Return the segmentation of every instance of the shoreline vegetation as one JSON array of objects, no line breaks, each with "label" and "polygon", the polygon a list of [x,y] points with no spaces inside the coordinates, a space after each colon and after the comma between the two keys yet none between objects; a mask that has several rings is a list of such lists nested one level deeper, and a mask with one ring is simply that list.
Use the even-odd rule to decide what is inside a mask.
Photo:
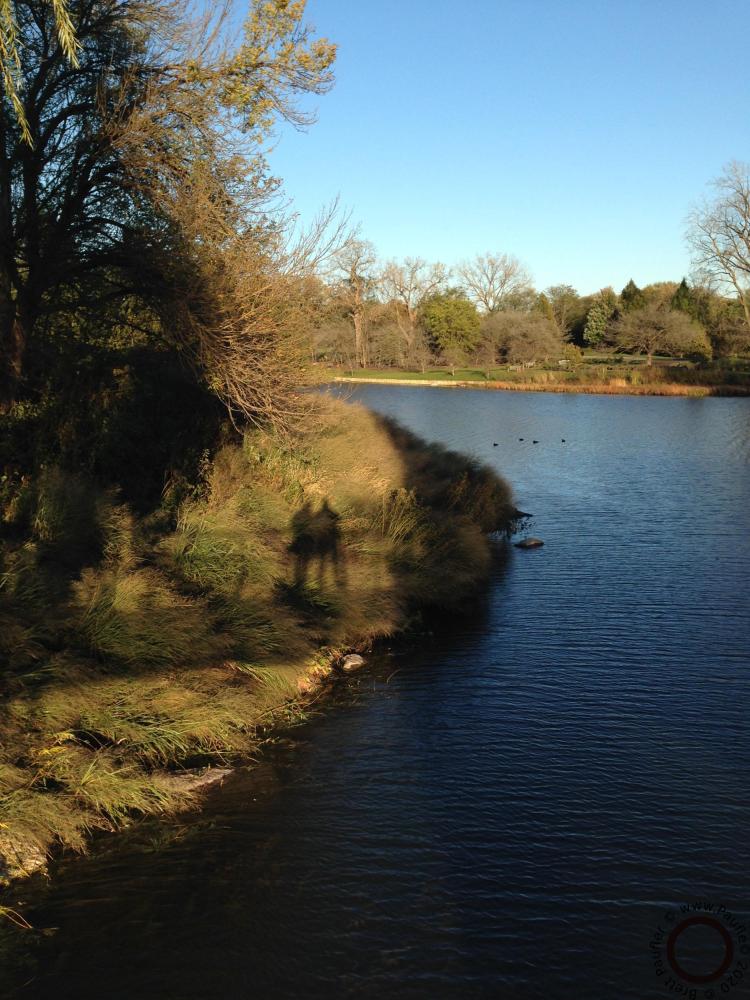
[{"label": "shoreline vegetation", "polygon": [[301,716],[347,652],[368,650],[374,641],[410,627],[425,608],[457,609],[485,579],[491,563],[491,532],[510,531],[518,515],[508,485],[485,466],[420,440],[396,424],[355,405],[316,395],[310,398],[309,430],[294,436],[258,429],[219,451],[205,470],[201,486],[175,508],[140,518],[114,494],[74,474],[50,467],[17,494],[4,512],[5,540],[0,547],[0,653],[10,666],[3,676],[0,742],[0,872],[4,882],[44,869],[51,853],[63,848],[83,852],[94,830],[117,830],[141,815],[173,813],[196,804],[198,787],[236,763],[248,761],[273,730]]},{"label": "shoreline vegetation", "polygon": [[432,388],[461,388],[531,392],[574,393],[616,395],[704,397],[729,397],[750,395],[750,387],[718,385],[713,387],[683,385],[675,383],[665,383],[647,386],[634,386],[619,380],[597,383],[562,383],[534,381],[519,381],[442,379],[385,377],[381,378],[350,376],[333,376],[332,381],[340,383],[355,383],[412,386],[420,386]]},{"label": "shoreline vegetation", "polygon": [[511,391],[651,396],[714,397],[750,396],[750,378],[733,383],[724,381],[706,382],[671,381],[669,377],[659,376],[643,382],[627,373],[588,378],[584,376],[570,377],[570,373],[562,373],[541,371],[533,373],[526,372],[500,378],[488,378],[480,371],[457,372],[455,376],[448,370],[420,372],[390,370],[353,372],[349,370],[343,375],[340,370],[329,370],[321,380],[351,385],[356,383],[444,388],[462,388]]}]

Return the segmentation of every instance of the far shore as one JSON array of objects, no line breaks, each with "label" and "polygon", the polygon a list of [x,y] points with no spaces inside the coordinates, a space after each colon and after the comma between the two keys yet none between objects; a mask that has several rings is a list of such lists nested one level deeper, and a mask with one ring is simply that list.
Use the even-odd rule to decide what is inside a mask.
[{"label": "far shore", "polygon": [[524,381],[437,379],[422,378],[417,375],[409,378],[342,376],[331,374],[327,380],[333,382],[449,388],[460,388],[538,392],[619,395],[703,397],[725,397],[750,396],[750,385],[715,385],[709,386],[674,383],[632,384],[623,379],[615,379],[605,382],[584,382],[568,383],[548,381]]}]

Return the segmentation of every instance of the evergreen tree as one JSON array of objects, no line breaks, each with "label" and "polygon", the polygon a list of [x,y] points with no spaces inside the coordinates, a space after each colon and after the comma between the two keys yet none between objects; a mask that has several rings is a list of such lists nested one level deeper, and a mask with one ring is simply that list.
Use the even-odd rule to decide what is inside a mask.
[{"label": "evergreen tree", "polygon": [[671,308],[675,310],[683,312],[692,317],[697,319],[697,314],[696,303],[692,291],[684,277],[671,299]]},{"label": "evergreen tree", "polygon": [[596,295],[587,316],[584,332],[584,342],[591,347],[599,345],[605,338],[607,329],[617,310],[617,297],[611,288],[604,288]]},{"label": "evergreen tree", "polygon": [[628,312],[643,308],[646,304],[646,297],[644,293],[635,283],[631,278],[621,292],[620,297],[623,311]]}]

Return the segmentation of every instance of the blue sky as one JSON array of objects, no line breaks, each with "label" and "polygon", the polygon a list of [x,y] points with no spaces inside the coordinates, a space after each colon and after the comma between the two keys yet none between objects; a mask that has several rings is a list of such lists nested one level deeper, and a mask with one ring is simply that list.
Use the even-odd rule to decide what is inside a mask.
[{"label": "blue sky", "polygon": [[283,128],[270,162],[304,220],[337,194],[383,257],[420,256],[449,263],[486,250],[514,253],[530,267],[538,287],[567,282],[585,294],[609,283],[619,290],[632,276],[639,284],[682,277],[690,268],[683,237],[685,213],[729,159],[750,160],[750,1],[741,0],[308,0],[308,18],[339,47],[334,90],[316,101],[319,121],[306,134]]}]

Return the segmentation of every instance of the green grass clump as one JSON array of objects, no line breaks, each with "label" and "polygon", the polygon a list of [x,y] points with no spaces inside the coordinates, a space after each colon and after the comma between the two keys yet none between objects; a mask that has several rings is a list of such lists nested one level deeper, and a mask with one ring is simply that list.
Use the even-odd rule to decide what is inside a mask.
[{"label": "green grass clump", "polygon": [[75,604],[79,611],[75,626],[75,633],[85,650],[102,660],[130,667],[154,667],[215,660],[223,654],[225,646],[220,637],[213,633],[211,617],[205,605],[180,594],[170,587],[161,574],[149,567],[130,571],[86,569],[73,588]]}]

